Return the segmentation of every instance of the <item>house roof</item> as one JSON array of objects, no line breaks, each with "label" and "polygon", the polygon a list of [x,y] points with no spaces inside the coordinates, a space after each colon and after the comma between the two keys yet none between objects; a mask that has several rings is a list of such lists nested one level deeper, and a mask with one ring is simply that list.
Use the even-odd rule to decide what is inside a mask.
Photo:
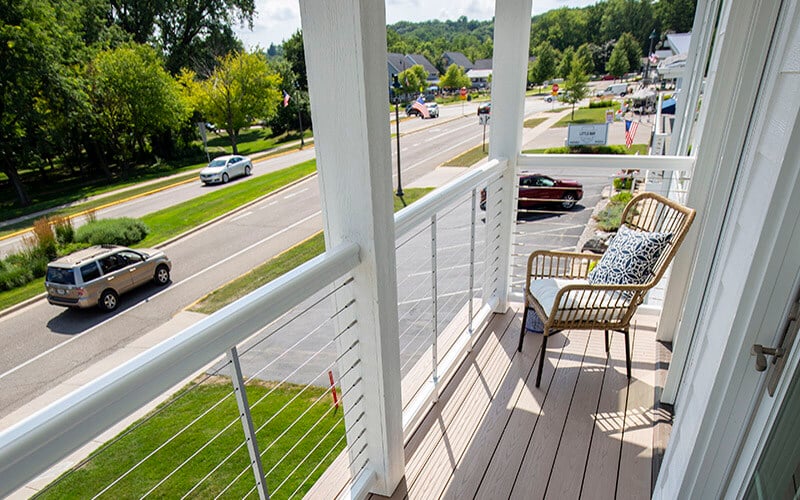
[{"label": "house roof", "polygon": [[492,73],[492,69],[476,69],[472,68],[466,72],[466,76],[471,79],[482,78],[488,78]]},{"label": "house roof", "polygon": [[388,53],[387,56],[388,64],[391,68],[391,72],[399,74],[401,72],[410,67],[409,62],[403,54],[395,53]]},{"label": "house roof", "polygon": [[412,66],[418,64],[422,66],[428,72],[429,76],[439,76],[439,72],[437,68],[424,56],[420,54],[406,54],[406,59],[410,62]]},{"label": "house roof", "polygon": [[479,70],[493,69],[492,68],[492,60],[493,59],[490,58],[486,59],[480,59],[476,60],[472,69]]},{"label": "house roof", "polygon": [[456,64],[462,67],[466,70],[470,70],[474,67],[473,63],[463,54],[459,52],[445,52],[442,57],[449,61],[448,64]]},{"label": "house roof", "polygon": [[671,34],[667,34],[667,40],[673,54],[683,54],[688,53],[690,43],[691,39],[691,33],[673,33]]}]

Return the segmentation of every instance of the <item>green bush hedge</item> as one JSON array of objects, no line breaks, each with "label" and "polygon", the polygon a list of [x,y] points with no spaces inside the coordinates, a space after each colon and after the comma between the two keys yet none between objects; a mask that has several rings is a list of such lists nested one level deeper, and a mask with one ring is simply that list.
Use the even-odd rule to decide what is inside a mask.
[{"label": "green bush hedge", "polygon": [[596,146],[577,146],[567,147],[565,146],[549,148],[545,149],[544,154],[612,154],[623,155],[627,154],[627,149],[625,145],[600,145]]},{"label": "green bush hedge", "polygon": [[90,245],[109,244],[113,244],[129,246],[143,240],[147,235],[149,231],[146,225],[140,220],[129,218],[118,218],[116,219],[103,219],[92,222],[80,227],[76,230],[74,238],[76,242]]},{"label": "green bush hedge", "polygon": [[595,217],[598,229],[608,232],[616,231],[621,224],[622,213],[625,207],[634,195],[629,191],[623,191],[611,197],[605,208],[598,213]]},{"label": "green bush hedge", "polygon": [[31,249],[8,255],[5,259],[0,260],[0,291],[10,290],[25,285],[30,282],[45,275],[47,266],[49,260],[46,254],[42,251],[38,249]]},{"label": "green bush hedge", "polygon": [[615,101],[610,99],[606,100],[591,101],[589,104],[589,108],[605,108],[614,107],[615,105]]},{"label": "green bush hedge", "polygon": [[613,185],[614,189],[618,190],[630,190],[632,186],[633,182],[633,177],[619,177],[613,179]]}]

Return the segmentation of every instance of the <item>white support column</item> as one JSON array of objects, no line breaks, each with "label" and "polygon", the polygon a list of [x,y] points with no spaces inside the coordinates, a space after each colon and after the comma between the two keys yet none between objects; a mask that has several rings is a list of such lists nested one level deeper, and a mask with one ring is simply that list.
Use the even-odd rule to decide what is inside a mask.
[{"label": "white support column", "polygon": [[368,468],[375,475],[370,490],[381,495],[391,495],[404,474],[404,467],[397,304],[394,219],[393,213],[389,122],[386,111],[389,100],[386,70],[385,3],[366,0],[301,0],[300,5],[315,141],[317,165],[322,196],[326,245],[330,247],[344,241],[357,243],[361,251],[361,263],[354,271],[352,288],[355,301],[356,334],[358,341],[365,413],[363,420],[366,429]]},{"label": "white support column", "polygon": [[515,210],[514,203],[517,186],[517,159],[521,149],[523,120],[532,8],[532,0],[496,0],[495,14],[491,120],[489,159],[507,158],[508,162],[502,182],[488,193],[489,199],[499,196],[502,201],[498,207],[491,203],[487,203],[487,221],[492,219],[497,209],[502,214],[500,227],[488,227],[487,243],[497,238],[498,244],[494,255],[490,254],[488,262],[498,261],[496,275],[487,274],[487,292],[496,289],[498,301],[496,311],[506,310],[509,291],[512,238],[515,222],[513,214]]}]

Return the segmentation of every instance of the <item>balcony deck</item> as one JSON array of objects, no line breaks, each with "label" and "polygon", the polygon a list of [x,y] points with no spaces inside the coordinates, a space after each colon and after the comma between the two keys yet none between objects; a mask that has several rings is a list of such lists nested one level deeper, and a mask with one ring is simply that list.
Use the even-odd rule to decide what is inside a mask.
[{"label": "balcony deck", "polygon": [[[611,356],[605,357],[602,332],[568,331],[551,336],[540,389],[535,388],[535,367],[542,337],[528,333],[522,353],[516,352],[521,316],[519,303],[505,313],[494,317],[472,351],[444,390],[440,399],[405,444],[406,476],[391,498],[453,498],[549,498],[650,499],[654,434],[657,424],[669,421],[669,415],[654,409],[654,389],[657,377],[657,357],[663,348],[655,341],[656,316],[637,315],[632,333],[632,377],[629,383],[625,375],[623,335],[611,333]],[[342,479],[347,476],[341,456],[310,493],[308,498],[330,498],[336,495]]]}]

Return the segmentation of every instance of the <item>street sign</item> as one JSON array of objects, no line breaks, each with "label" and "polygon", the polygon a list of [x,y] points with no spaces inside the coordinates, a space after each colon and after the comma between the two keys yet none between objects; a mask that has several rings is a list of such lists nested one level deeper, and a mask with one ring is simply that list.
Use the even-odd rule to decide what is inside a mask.
[{"label": "street sign", "polygon": [[559,89],[559,85],[557,84],[553,84],[552,87],[552,95],[557,95],[557,93]]},{"label": "street sign", "polygon": [[590,145],[607,145],[608,123],[598,124],[580,125],[570,124],[568,127],[568,133],[567,146]]},{"label": "street sign", "polygon": [[479,119],[479,124],[482,125],[488,125],[490,120],[490,115],[488,114],[480,114],[482,115],[478,115]]},{"label": "street sign", "polygon": [[462,87],[460,90],[460,96],[461,100],[465,100],[467,95],[467,91],[465,87]]}]

